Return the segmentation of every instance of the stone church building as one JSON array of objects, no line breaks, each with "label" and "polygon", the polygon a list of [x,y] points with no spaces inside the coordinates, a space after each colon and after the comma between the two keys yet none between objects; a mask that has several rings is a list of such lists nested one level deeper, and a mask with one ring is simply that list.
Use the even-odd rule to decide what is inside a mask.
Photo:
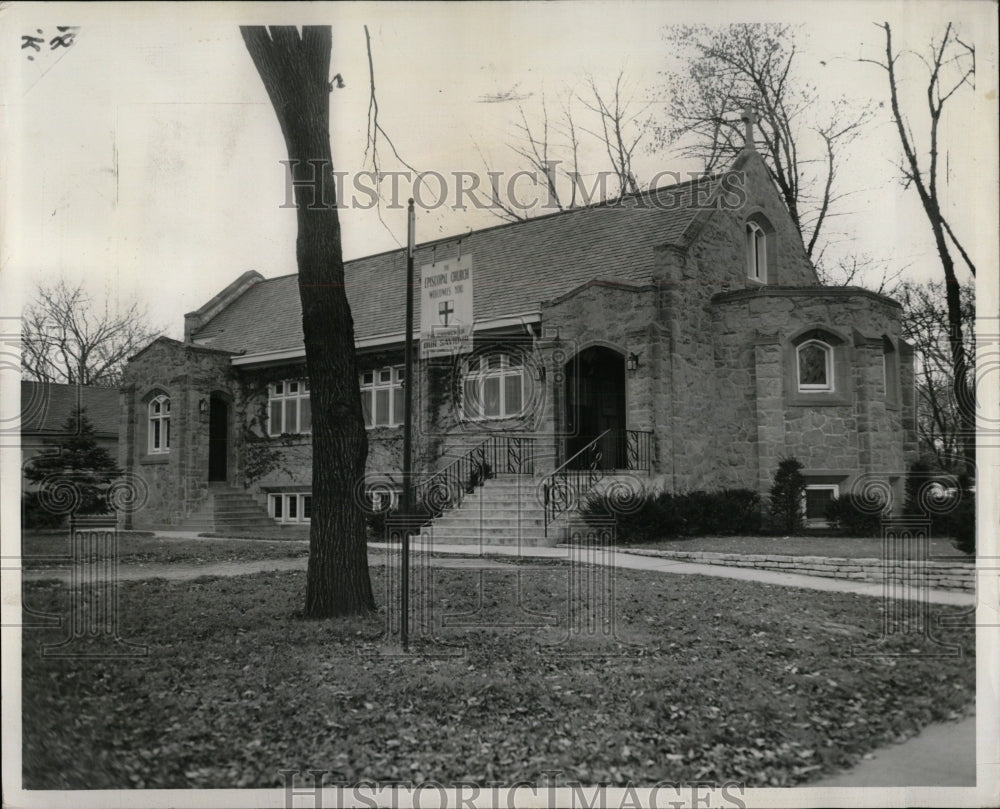
[{"label": "stone church building", "polygon": [[[524,513],[540,507],[539,487],[554,470],[590,470],[588,479],[626,475],[644,485],[676,492],[737,486],[768,493],[779,459],[794,455],[805,467],[808,517],[821,520],[826,501],[861,480],[899,488],[901,471],[917,456],[912,348],[901,338],[899,304],[861,288],[822,286],[759,154],[746,148],[726,172],[619,199],[416,245],[418,359],[414,365],[414,459],[418,494],[442,479],[438,470],[465,470],[470,491],[486,477],[521,481],[497,494],[521,502]],[[159,337],[130,361],[122,394],[120,464],[147,483],[148,492],[127,519],[135,527],[213,528],[225,522],[224,509],[255,523],[307,523],[311,508],[311,412],[296,274],[271,279],[249,270],[186,318],[184,342]],[[402,450],[406,249],[346,262],[346,288],[354,319],[361,399],[369,437],[368,476],[358,484],[359,498],[399,488]]]}]

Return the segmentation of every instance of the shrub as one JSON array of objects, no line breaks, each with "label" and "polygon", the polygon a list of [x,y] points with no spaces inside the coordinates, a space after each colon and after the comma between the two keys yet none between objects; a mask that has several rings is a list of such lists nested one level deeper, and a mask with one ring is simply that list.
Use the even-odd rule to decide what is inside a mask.
[{"label": "shrub", "polygon": [[802,504],[805,491],[805,480],[801,473],[802,465],[796,458],[785,458],[780,460],[774,479],[770,494],[770,516],[775,528],[788,534],[796,534],[801,530],[803,523],[803,513]]},{"label": "shrub", "polygon": [[905,480],[905,493],[903,513],[908,516],[924,516],[926,510],[921,503],[920,493],[923,488],[936,482],[940,476],[926,459],[921,458],[911,464]]},{"label": "shrub", "polygon": [[870,504],[866,504],[864,500],[851,492],[841,497],[833,499],[826,509],[826,517],[831,526],[849,536],[880,536],[883,512],[873,511]]},{"label": "shrub", "polygon": [[[86,416],[83,408],[77,407],[72,412],[63,426],[64,437],[56,441],[45,442],[58,451],[32,458],[25,468],[24,475],[30,481],[37,484],[62,486],[65,492],[72,491],[72,513],[81,515],[104,514],[111,510],[107,497],[107,490],[112,481],[122,474],[107,450],[98,445],[94,427]],[[36,498],[31,507],[42,506]]]},{"label": "shrub", "polygon": [[967,554],[976,554],[975,501],[975,495],[969,491],[964,491],[961,499],[949,516],[948,532],[952,536],[954,546],[959,550]]},{"label": "shrub", "polygon": [[592,494],[581,510],[584,517],[605,519],[615,515],[617,541],[622,544],[646,543],[686,536],[727,535],[754,533],[760,528],[760,496],[754,491],[743,489],[728,489],[714,492],[697,491],[678,494],[666,492],[645,494],[639,506],[624,513],[617,513],[609,507],[603,496]]},{"label": "shrub", "polygon": [[[956,548],[968,554],[975,554],[975,496],[970,478],[966,475],[955,476],[935,469],[928,461],[922,459],[912,463],[906,479],[906,496],[903,513],[915,517],[924,517],[930,520],[931,535],[951,537]],[[934,487],[936,492],[928,491],[929,487]]]}]

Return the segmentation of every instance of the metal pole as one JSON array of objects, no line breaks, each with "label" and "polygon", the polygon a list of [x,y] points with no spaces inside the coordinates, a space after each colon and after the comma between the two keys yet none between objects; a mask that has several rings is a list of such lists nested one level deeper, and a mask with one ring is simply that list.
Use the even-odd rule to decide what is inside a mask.
[{"label": "metal pole", "polygon": [[412,447],[413,342],[413,299],[415,222],[414,199],[408,200],[408,233],[406,298],[406,340],[405,345],[403,475],[402,510],[404,518],[401,554],[401,574],[400,637],[403,650],[408,651],[410,536],[411,507]]}]

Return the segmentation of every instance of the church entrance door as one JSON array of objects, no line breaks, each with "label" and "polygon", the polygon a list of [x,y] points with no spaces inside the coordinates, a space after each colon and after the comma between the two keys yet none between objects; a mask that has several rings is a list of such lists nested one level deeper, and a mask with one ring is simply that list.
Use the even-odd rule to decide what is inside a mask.
[{"label": "church entrance door", "polygon": [[[564,420],[567,430],[564,460],[570,458],[597,438],[603,436],[599,443],[600,456],[597,460],[597,467],[604,470],[622,469],[628,467],[625,456],[626,420],[625,359],[623,354],[604,346],[594,346],[578,353],[566,364],[565,379],[565,409]],[[588,458],[579,460],[585,467],[595,458],[588,454]]]}]

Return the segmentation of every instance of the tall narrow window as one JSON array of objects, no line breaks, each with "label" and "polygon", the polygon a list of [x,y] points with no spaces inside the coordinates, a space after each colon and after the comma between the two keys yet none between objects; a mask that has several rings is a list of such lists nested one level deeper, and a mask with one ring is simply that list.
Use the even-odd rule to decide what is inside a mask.
[{"label": "tall narrow window", "polygon": [[405,371],[403,366],[381,368],[364,372],[360,376],[360,384],[362,407],[366,428],[383,427],[394,427],[402,424],[404,416],[404,393]]},{"label": "tall narrow window", "polygon": [[804,392],[817,392],[830,391],[834,390],[833,377],[833,351],[830,345],[822,341],[814,339],[803,343],[796,349],[798,377],[798,390]]},{"label": "tall narrow window", "polygon": [[308,382],[304,380],[286,380],[269,385],[268,435],[277,436],[285,433],[290,434],[311,433],[311,407]]},{"label": "tall narrow window", "polygon": [[763,228],[756,221],[749,221],[746,225],[746,248],[747,274],[749,278],[765,283],[767,275],[767,237]]},{"label": "tall narrow window", "polygon": [[882,375],[886,402],[891,405],[898,403],[899,393],[899,385],[897,357],[894,345],[888,337],[883,336]]},{"label": "tall narrow window", "polygon": [[170,448],[170,398],[162,394],[157,396],[148,405],[149,419],[149,429],[148,450],[150,454],[167,453]]}]

